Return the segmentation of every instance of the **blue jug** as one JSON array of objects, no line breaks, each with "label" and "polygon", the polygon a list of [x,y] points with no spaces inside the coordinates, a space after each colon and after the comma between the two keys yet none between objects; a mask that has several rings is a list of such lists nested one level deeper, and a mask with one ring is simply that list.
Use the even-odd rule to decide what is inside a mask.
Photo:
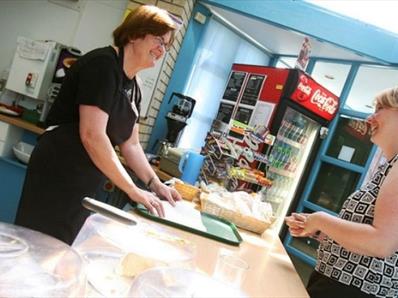
[{"label": "blue jug", "polygon": [[179,169],[182,174],[180,178],[183,181],[192,185],[194,185],[198,178],[203,164],[204,158],[204,156],[196,152],[192,151],[186,151],[182,157],[179,164]]}]

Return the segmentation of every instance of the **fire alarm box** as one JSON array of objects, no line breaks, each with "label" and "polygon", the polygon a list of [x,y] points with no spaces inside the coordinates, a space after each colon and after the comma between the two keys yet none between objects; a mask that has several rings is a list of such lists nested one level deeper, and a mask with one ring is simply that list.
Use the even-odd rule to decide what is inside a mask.
[{"label": "fire alarm box", "polygon": [[45,100],[52,81],[59,55],[63,46],[55,41],[37,41],[22,37],[18,37],[17,42],[17,46],[13,60],[10,69],[9,76],[7,81],[6,88],[10,90],[35,99]]}]

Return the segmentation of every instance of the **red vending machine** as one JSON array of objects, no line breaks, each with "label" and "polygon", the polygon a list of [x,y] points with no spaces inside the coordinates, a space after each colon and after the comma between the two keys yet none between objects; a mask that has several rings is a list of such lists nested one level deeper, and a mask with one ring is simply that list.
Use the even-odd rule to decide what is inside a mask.
[{"label": "red vending machine", "polygon": [[267,148],[267,156],[266,177],[272,181],[272,186],[265,191],[265,200],[271,203],[275,215],[278,219],[274,226],[279,231],[283,223],[283,219],[287,213],[298,191],[302,188],[307,176],[306,172],[313,160],[319,146],[321,137],[329,123],[335,116],[339,107],[339,101],[338,97],[322,86],[304,72],[296,69],[283,69],[253,65],[233,64],[229,80],[216,118],[222,122],[229,139],[248,149],[239,158],[239,165],[254,168],[258,167],[258,162],[252,158],[254,154],[246,154],[251,151],[264,153],[266,145],[234,130],[232,122],[237,121],[252,127],[266,126],[270,129],[270,133],[276,137],[272,146]]}]

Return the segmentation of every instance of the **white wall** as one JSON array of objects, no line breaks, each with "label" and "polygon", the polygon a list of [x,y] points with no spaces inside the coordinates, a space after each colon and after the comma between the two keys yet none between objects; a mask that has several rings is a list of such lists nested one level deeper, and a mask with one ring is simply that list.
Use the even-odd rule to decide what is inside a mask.
[{"label": "white wall", "polygon": [[16,46],[16,42],[17,36],[22,36],[34,39],[45,39],[54,40],[66,45],[72,46],[79,49],[84,53],[94,48],[108,45],[112,43],[112,39],[111,35],[114,28],[121,22],[123,15],[129,0],[80,0],[76,1],[68,0],[0,0],[0,73],[10,66]]}]

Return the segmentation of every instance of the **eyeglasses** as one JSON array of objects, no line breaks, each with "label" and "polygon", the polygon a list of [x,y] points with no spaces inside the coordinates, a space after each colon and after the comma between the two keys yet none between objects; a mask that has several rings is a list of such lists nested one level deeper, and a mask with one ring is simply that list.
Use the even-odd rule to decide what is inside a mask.
[{"label": "eyeglasses", "polygon": [[171,46],[171,44],[165,42],[163,38],[164,37],[158,36],[154,36],[155,40],[157,41],[159,45],[165,49],[165,51],[169,51]]},{"label": "eyeglasses", "polygon": [[173,21],[177,27],[178,30],[181,26],[182,26],[183,22],[181,18],[172,14],[168,12],[168,15]]}]

